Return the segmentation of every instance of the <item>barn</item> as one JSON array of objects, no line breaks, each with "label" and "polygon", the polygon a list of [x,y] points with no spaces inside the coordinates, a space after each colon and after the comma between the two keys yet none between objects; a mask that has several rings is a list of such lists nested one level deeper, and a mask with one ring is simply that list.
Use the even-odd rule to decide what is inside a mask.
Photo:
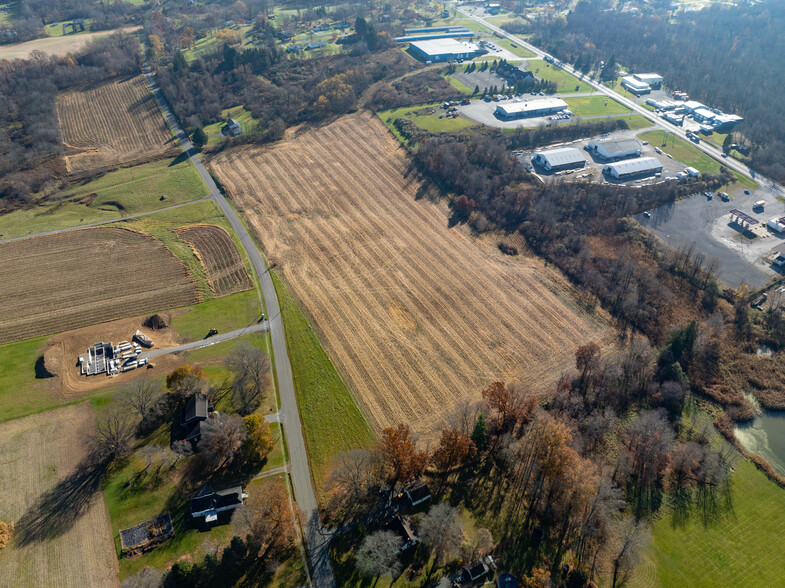
[{"label": "barn", "polygon": [[586,160],[579,150],[574,148],[561,148],[545,151],[536,152],[532,158],[532,163],[537,165],[548,171],[558,171],[567,169],[582,168],[586,164]]},{"label": "barn", "polygon": [[588,151],[593,151],[599,158],[608,161],[641,156],[642,145],[635,139],[620,139],[618,140],[596,142],[589,142],[587,146]]},{"label": "barn", "polygon": [[625,179],[638,176],[647,176],[656,174],[662,172],[663,166],[656,158],[649,157],[618,162],[606,165],[603,171],[606,174],[617,179]]}]

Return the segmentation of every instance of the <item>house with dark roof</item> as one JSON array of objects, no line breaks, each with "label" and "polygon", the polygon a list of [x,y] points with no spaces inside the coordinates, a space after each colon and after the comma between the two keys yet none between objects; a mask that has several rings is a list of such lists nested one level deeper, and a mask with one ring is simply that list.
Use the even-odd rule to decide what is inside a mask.
[{"label": "house with dark roof", "polygon": [[204,486],[195,497],[191,499],[190,511],[193,518],[204,518],[204,522],[209,523],[217,521],[219,513],[233,510],[241,506],[248,495],[243,490],[241,486],[238,486],[222,490],[214,491],[208,486]]},{"label": "house with dark roof", "polygon": [[189,399],[182,411],[181,416],[181,425],[185,428],[186,432],[185,439],[194,443],[198,442],[201,436],[201,425],[208,417],[210,410],[209,401],[207,395],[203,394],[194,394]]},{"label": "house with dark roof", "polygon": [[237,120],[233,118],[229,118],[226,123],[222,130],[223,134],[227,135],[234,136],[241,134],[242,130],[241,126]]},{"label": "house with dark roof", "polygon": [[424,482],[420,481],[413,484],[404,491],[412,506],[416,506],[430,499],[431,495],[429,488]]},{"label": "house with dark roof", "polygon": [[400,538],[400,542],[399,552],[402,552],[418,544],[418,539],[413,530],[409,517],[396,516],[384,522],[382,529],[386,531],[390,531]]}]

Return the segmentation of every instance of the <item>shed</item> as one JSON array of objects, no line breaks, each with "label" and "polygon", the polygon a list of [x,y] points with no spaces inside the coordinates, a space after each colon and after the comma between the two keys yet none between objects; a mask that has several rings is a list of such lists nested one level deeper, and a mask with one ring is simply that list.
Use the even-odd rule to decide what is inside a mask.
[{"label": "shed", "polygon": [[581,168],[586,164],[586,160],[579,150],[574,148],[561,148],[547,151],[536,152],[532,158],[532,163],[537,165],[548,171],[557,171],[566,169]]}]

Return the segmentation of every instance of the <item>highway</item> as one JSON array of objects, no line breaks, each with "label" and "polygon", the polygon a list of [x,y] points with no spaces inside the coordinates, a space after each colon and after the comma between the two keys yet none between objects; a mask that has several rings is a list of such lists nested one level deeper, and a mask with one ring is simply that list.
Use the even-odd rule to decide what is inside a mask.
[{"label": "highway", "polygon": [[318,506],[313,488],[307,455],[293,382],[293,378],[277,296],[268,268],[251,236],[230,204],[220,191],[213,179],[201,161],[196,150],[174,116],[151,71],[145,66],[145,77],[169,125],[210,192],[209,198],[215,202],[229,222],[242,244],[259,279],[266,306],[273,348],[275,372],[281,403],[281,412],[290,459],[290,472],[296,500],[304,515],[303,525],[306,545],[310,560],[310,583],[317,588],[333,588],[336,584],[327,552],[331,534],[322,528],[319,518]]},{"label": "highway", "polygon": [[[705,142],[694,144],[687,138],[685,130],[665,122],[653,113],[636,102],[619,94],[611,89],[583,75],[568,64],[561,64],[562,69],[572,74],[598,91],[624,105],[636,113],[645,117],[659,127],[691,143],[698,149],[717,160],[723,165],[729,168],[757,181],[761,186],[774,194],[782,192],[782,187],[771,180],[757,173],[741,162],[730,157],[723,158],[721,149]],[[537,57],[542,58],[546,55],[544,51],[528,42],[488,22],[483,18],[463,8],[456,6],[457,11],[464,16],[481,24],[492,31],[533,52]]]}]

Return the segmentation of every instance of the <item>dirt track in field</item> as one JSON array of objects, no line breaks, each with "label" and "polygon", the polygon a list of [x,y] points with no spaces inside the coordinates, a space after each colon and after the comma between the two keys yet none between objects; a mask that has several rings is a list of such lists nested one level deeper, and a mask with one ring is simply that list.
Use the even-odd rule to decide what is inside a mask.
[{"label": "dirt track in field", "polygon": [[176,155],[178,150],[155,100],[142,75],[93,87],[89,90],[68,92],[58,96],[56,107],[66,152],[65,161],[69,173],[111,167],[130,162],[154,159],[165,154]]},{"label": "dirt track in field", "polygon": [[72,231],[0,244],[0,300],[4,301],[0,316],[0,343],[60,332],[93,324],[196,303],[200,300],[195,285],[186,268],[163,244],[151,237],[129,230],[117,228],[94,228]]},{"label": "dirt track in field", "polygon": [[[0,520],[14,522],[17,530],[14,542],[0,553],[0,585],[19,587],[94,587],[99,588],[119,586],[117,562],[108,514],[100,489],[84,500],[85,510],[71,525],[64,523],[82,503],[77,489],[62,494],[62,503],[70,505],[58,511],[53,509],[52,501],[41,502],[40,498],[64,480],[72,477],[86,453],[86,441],[93,426],[93,412],[87,404],[63,408],[16,420],[0,425],[0,461],[2,468],[0,479]],[[48,522],[37,531],[46,536],[20,546],[19,539],[26,535],[20,520],[32,513]]]},{"label": "dirt track in field", "polygon": [[243,147],[220,154],[212,164],[222,183],[250,221],[271,261],[278,263],[287,282],[314,321],[327,350],[348,385],[360,397],[366,415],[376,429],[403,421],[427,433],[459,399],[478,398],[482,389],[496,379],[524,381],[540,392],[550,391],[562,372],[573,365],[575,347],[589,341],[609,342],[612,335],[604,320],[592,318],[578,308],[567,280],[535,258],[503,255],[487,238],[475,239],[462,227],[449,228],[445,207],[420,198],[424,188],[410,167],[410,159],[378,119],[364,113],[345,117],[318,130],[295,133],[285,142],[267,149]]},{"label": "dirt track in field", "polygon": [[205,268],[212,291],[217,296],[221,296],[250,289],[253,287],[241,257],[231,237],[225,229],[215,225],[193,225],[176,231],[179,237],[189,244]]}]

